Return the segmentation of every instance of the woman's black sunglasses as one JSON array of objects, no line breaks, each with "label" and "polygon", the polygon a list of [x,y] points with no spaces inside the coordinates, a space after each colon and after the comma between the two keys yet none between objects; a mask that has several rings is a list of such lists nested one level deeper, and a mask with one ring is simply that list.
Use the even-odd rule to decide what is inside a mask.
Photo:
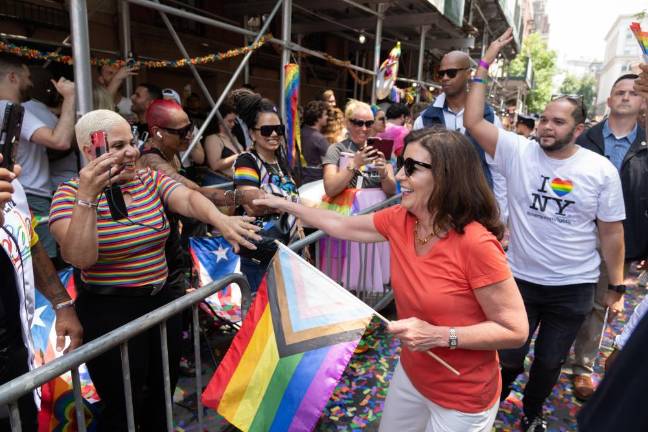
[{"label": "woman's black sunglasses", "polygon": [[399,170],[403,167],[405,175],[409,177],[412,176],[415,171],[417,166],[420,166],[429,169],[433,169],[432,165],[427,163],[418,161],[411,158],[402,159],[404,158],[398,156],[397,162],[397,166]]},{"label": "woman's black sunglasses", "polygon": [[266,137],[270,137],[274,131],[278,136],[284,136],[285,134],[285,126],[283,125],[263,125],[258,128],[254,128],[254,130],[258,130],[262,136]]},{"label": "woman's black sunglasses", "polygon": [[349,119],[349,122],[355,126],[358,127],[367,126],[365,127],[369,128],[374,124],[374,120],[366,120],[366,121],[354,119]]},{"label": "woman's black sunglasses", "polygon": [[193,123],[191,123],[186,126],[182,128],[177,129],[162,127],[162,129],[170,133],[178,136],[181,138],[185,138],[192,132],[194,127]]}]

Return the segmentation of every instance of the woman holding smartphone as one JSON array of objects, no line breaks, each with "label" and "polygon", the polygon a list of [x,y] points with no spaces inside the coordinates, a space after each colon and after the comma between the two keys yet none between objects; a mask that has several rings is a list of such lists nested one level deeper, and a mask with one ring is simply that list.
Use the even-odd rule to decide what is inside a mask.
[{"label": "woman holding smartphone", "polygon": [[348,138],[331,146],[323,160],[323,175],[325,192],[330,197],[335,197],[348,188],[380,188],[388,195],[393,195],[396,190],[396,184],[393,169],[387,162],[383,154],[367,144],[370,131],[374,123],[374,118],[371,108],[368,104],[352,99],[346,106],[345,111],[346,124],[349,134]]},{"label": "woman holding smartphone", "polygon": [[[149,169],[137,170],[135,164],[139,156],[129,124],[117,113],[107,110],[96,110],[84,115],[75,126],[77,142],[86,162],[78,177],[60,185],[54,196],[50,212],[50,230],[60,246],[62,257],[79,270],[75,278],[78,292],[75,308],[84,329],[84,341],[89,342],[175,299],[178,293],[165,285],[168,273],[164,249],[170,230],[166,210],[202,221],[216,227],[238,252],[239,245],[254,247],[245,237],[258,241],[257,227],[250,224],[250,218],[228,217],[219,212],[214,204],[197,191],[191,190],[159,171]],[[165,429],[165,410],[159,330],[153,328],[130,341],[129,349],[136,428],[155,431]],[[104,405],[98,431],[125,431],[127,427],[119,349],[113,349],[87,363],[90,375]],[[172,393],[178,376],[180,347],[180,315],[167,320],[167,336]]]}]

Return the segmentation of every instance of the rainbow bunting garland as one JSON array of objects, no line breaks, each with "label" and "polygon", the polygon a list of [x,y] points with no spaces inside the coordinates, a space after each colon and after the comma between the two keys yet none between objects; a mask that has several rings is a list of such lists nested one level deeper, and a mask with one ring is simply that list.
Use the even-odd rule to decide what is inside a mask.
[{"label": "rainbow bunting garland", "polygon": [[233,342],[201,397],[205,405],[215,409],[227,420],[242,431],[312,431],[373,314],[373,310],[317,270],[285,246],[280,245],[253,304]]},{"label": "rainbow bunting garland", "polygon": [[630,28],[640,46],[645,61],[648,62],[648,32],[643,31],[639,22],[634,22],[630,24]]},{"label": "rainbow bunting garland", "polygon": [[284,64],[285,72],[284,97],[286,132],[287,156],[290,166],[294,166],[296,156],[298,152],[300,156],[300,162],[302,166],[306,165],[305,161],[299,150],[300,146],[300,123],[298,107],[299,105],[299,94],[300,74],[299,65],[295,64]]},{"label": "rainbow bunting garland", "polygon": [[[272,38],[272,34],[266,34],[256,43],[244,47],[232,49],[224,52],[191,58],[187,61],[186,59],[170,60],[152,60],[148,61],[140,60],[135,61],[135,67],[156,68],[174,68],[185,67],[190,63],[196,65],[210,63],[223,60],[241,55],[259,48]],[[73,65],[73,57],[69,55],[65,55],[61,54],[57,51],[43,51],[2,41],[0,41],[0,52],[7,52],[22,57],[33,59],[53,61],[69,65]],[[126,64],[126,60],[121,59],[99,58],[92,58],[90,61],[91,65],[96,66],[110,65],[121,67]]]}]

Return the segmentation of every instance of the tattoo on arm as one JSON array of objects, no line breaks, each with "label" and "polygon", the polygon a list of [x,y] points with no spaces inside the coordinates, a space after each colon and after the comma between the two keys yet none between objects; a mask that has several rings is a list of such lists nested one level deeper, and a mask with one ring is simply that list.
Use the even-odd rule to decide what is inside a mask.
[{"label": "tattoo on arm", "polygon": [[40,242],[31,247],[33,264],[33,268],[36,286],[43,295],[54,305],[71,299],[61,283],[53,264]]},{"label": "tattoo on arm", "polygon": [[171,164],[158,155],[152,154],[148,154],[140,157],[141,164],[146,167],[163,172],[167,176],[176,181],[193,190],[199,189],[198,185],[180,174]]}]

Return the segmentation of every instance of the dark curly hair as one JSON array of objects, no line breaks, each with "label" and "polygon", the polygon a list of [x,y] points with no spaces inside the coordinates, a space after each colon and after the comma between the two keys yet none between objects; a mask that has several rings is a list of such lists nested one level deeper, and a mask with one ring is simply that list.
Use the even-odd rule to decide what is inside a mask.
[{"label": "dark curly hair", "polygon": [[246,125],[250,130],[256,128],[259,114],[264,113],[273,113],[279,116],[277,108],[273,102],[255,93],[248,93],[246,94],[240,94],[236,101],[236,111],[239,117]]},{"label": "dark curly hair", "polygon": [[307,103],[307,104],[304,110],[304,124],[310,126],[315,125],[322,115],[328,111],[328,104],[323,101],[318,101],[314,100]]}]

